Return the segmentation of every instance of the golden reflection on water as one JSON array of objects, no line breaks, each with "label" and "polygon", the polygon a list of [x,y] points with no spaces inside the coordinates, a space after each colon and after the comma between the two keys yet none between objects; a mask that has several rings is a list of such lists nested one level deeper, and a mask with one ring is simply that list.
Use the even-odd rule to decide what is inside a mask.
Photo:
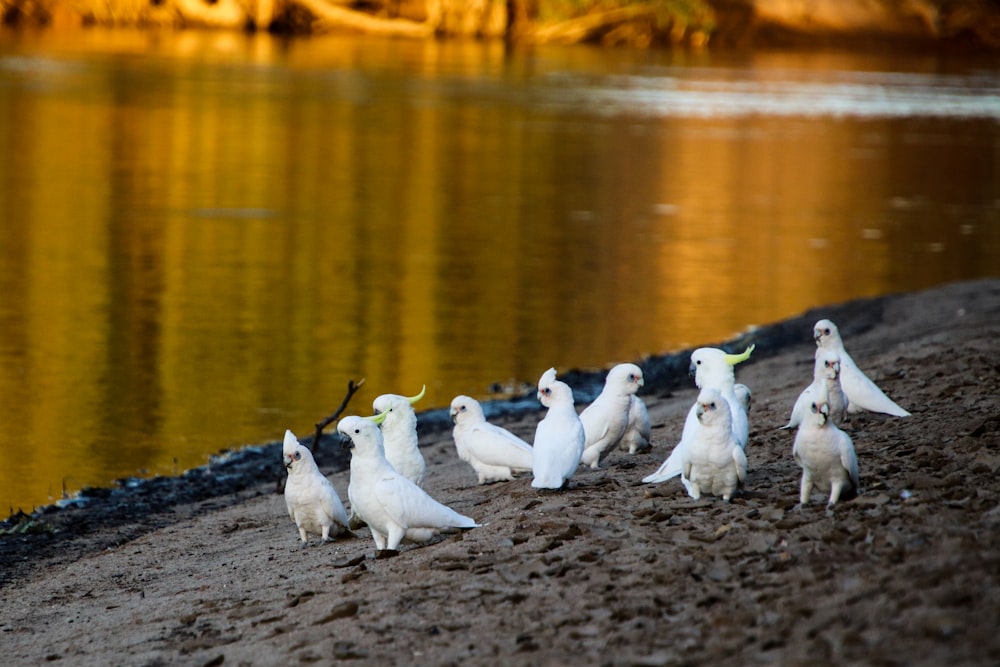
[{"label": "golden reflection on water", "polygon": [[[710,57],[559,48],[512,53],[499,44],[328,39],[279,40],[263,36],[86,31],[67,42],[45,33],[3,34],[0,46],[0,215],[0,508],[40,505],[70,490],[141,472],[170,473],[196,466],[223,447],[276,440],[287,426],[303,436],[340,401],[348,379],[368,378],[352,409],[367,414],[375,394],[428,392],[422,407],[444,406],[459,392],[485,397],[493,381],[534,381],[545,368],[594,367],[723,339],[749,325],[774,321],[819,304],[996,273],[998,207],[996,122],[750,117],[698,119],[568,109],[546,89],[563,86],[566,73],[584,77],[663,66],[713,66]],[[782,66],[822,68],[830,62],[771,56],[753,64],[746,76],[779,77]],[[945,180],[918,164],[945,165],[957,177]]]}]

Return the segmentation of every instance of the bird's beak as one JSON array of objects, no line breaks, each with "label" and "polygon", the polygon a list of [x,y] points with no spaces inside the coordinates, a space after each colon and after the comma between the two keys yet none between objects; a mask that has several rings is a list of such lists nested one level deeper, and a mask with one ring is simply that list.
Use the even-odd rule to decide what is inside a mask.
[{"label": "bird's beak", "polygon": [[747,360],[755,349],[755,344],[752,344],[742,353],[738,355],[729,354],[725,355],[725,360],[730,366],[734,366],[737,364]]},{"label": "bird's beak", "polygon": [[341,446],[351,450],[354,446],[353,440],[349,437],[347,435],[341,434],[340,438],[340,442]]},{"label": "bird's beak", "polygon": [[292,459],[291,457],[286,455],[287,456],[283,456],[283,464],[286,469],[290,469],[292,464]]},{"label": "bird's beak", "polygon": [[423,385],[421,391],[416,395],[411,397],[407,397],[408,402],[412,405],[414,404],[424,397],[426,390],[426,385]]},{"label": "bird's beak", "polygon": [[450,414],[451,420],[454,422],[458,421],[457,420],[458,411],[456,410],[451,410],[449,414]]},{"label": "bird's beak", "polygon": [[705,412],[705,407],[700,403],[696,405],[696,415],[699,420]]},{"label": "bird's beak", "polygon": [[696,363],[692,362],[689,366],[689,377],[695,377],[696,375],[697,368]]}]

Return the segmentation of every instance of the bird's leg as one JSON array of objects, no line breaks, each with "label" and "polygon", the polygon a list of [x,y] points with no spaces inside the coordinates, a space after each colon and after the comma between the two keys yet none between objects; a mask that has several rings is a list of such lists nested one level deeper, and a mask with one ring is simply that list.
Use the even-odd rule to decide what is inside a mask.
[{"label": "bird's leg", "polygon": [[800,505],[805,506],[808,502],[812,488],[812,481],[811,476],[808,472],[804,472],[802,478],[800,488]]}]

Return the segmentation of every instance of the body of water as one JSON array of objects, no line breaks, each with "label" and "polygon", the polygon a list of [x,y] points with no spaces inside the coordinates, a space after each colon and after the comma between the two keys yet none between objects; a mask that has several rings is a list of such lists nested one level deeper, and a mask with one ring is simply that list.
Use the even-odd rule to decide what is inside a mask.
[{"label": "body of water", "polygon": [[351,411],[369,415],[374,395],[428,391],[419,407],[443,407],[460,392],[487,399],[493,382],[534,382],[546,368],[597,367],[724,339],[750,326],[775,321],[817,305],[1000,273],[1000,65],[966,57],[791,53],[720,54],[571,47],[506,48],[502,43],[388,40],[346,36],[284,40],[262,35],[91,30],[75,34],[0,31],[0,510],[32,509],[77,489],[132,475],[169,474],[202,464],[219,449],[279,440],[286,427],[303,436],[340,402],[349,379],[367,379]]}]

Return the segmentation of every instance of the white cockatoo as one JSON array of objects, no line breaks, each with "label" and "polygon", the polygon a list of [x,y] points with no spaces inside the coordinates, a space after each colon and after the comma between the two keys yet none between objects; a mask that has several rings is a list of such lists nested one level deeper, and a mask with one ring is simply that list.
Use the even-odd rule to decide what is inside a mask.
[{"label": "white cockatoo", "polygon": [[412,406],[424,396],[426,389],[425,385],[419,394],[409,397],[393,394],[379,395],[373,402],[373,408],[379,414],[385,416],[381,426],[384,443],[385,457],[396,470],[422,488],[425,478],[426,464],[418,446],[417,419]]},{"label": "white cockatoo", "polygon": [[546,416],[538,423],[534,437],[532,465],[533,479],[531,486],[536,488],[561,489],[575,472],[580,463],[584,448],[585,440],[584,428],[574,407],[574,400],[571,387],[556,379],[556,372],[554,368],[546,371],[539,380],[537,394],[538,399],[548,410]]},{"label": "white cockatoo", "polygon": [[532,471],[532,446],[509,431],[487,422],[480,402],[470,397],[461,395],[454,398],[450,405],[450,415],[454,423],[453,436],[458,456],[475,470],[480,484],[512,480],[514,471]]},{"label": "white cockatoo", "polygon": [[861,371],[846,350],[836,325],[828,319],[821,319],[814,325],[814,336],[818,348],[835,351],[839,356],[840,364],[840,383],[849,403],[848,412],[859,412],[863,410],[882,413],[899,417],[909,417],[910,413],[895,403],[872,381]]},{"label": "white cockatoo", "polygon": [[817,348],[815,358],[813,382],[801,392],[793,407],[789,421],[782,429],[788,429],[797,428],[810,410],[810,406],[816,396],[820,385],[824,385],[828,396],[829,417],[838,427],[845,419],[849,403],[840,384],[840,358],[837,352],[822,348]]},{"label": "white cockatoo", "polygon": [[368,525],[378,551],[395,551],[402,541],[423,542],[446,529],[467,529],[479,526],[474,520],[458,513],[435,500],[421,488],[397,471],[386,459],[383,446],[383,436],[375,422],[385,419],[384,414],[369,418],[349,416],[340,420],[336,430],[349,439],[349,446],[352,450],[348,494],[353,510]]},{"label": "white cockatoo", "polygon": [[[735,376],[733,367],[749,358],[756,346],[751,345],[742,354],[734,355],[715,348],[699,348],[692,353],[689,371],[694,375],[696,385],[699,389],[710,388],[717,388],[730,409],[732,423],[731,428],[734,437],[741,449],[745,450],[748,441],[749,427],[748,415],[744,408],[744,402],[735,393]],[[652,474],[641,480],[647,483],[660,483],[681,475],[683,471],[682,460],[684,449],[692,439],[700,425],[696,416],[696,404],[691,407],[687,415],[680,440],[660,467]],[[686,480],[682,477],[682,481],[687,486]]]},{"label": "white cockatoo", "polygon": [[585,432],[585,446],[581,461],[592,468],[598,468],[602,457],[619,443],[627,431],[632,398],[644,383],[642,370],[636,365],[631,363],[623,363],[615,366],[608,372],[602,392],[578,415]]},{"label": "white cockatoo", "polygon": [[830,421],[825,386],[821,385],[810,404],[810,411],[799,426],[794,440],[793,457],[803,470],[800,489],[800,505],[806,505],[814,486],[822,492],[829,491],[828,507],[832,507],[841,497],[853,497],[859,490],[859,476],[857,456],[851,438]]},{"label": "white cockatoo", "polygon": [[309,449],[299,443],[296,437],[290,430],[286,430],[282,447],[283,463],[288,472],[284,492],[287,512],[298,528],[303,546],[308,542],[307,533],[320,535],[323,541],[329,541],[331,537],[348,530],[348,518],[341,500],[329,479],[321,473]]},{"label": "white cockatoo", "polygon": [[619,449],[627,451],[632,454],[649,449],[651,445],[651,421],[644,401],[638,395],[632,395],[630,399],[629,417],[626,431],[619,443]]},{"label": "white cockatoo", "polygon": [[734,393],[737,399],[742,406],[748,416],[751,409],[752,399],[752,393],[748,386],[737,382],[734,386]]},{"label": "white cockatoo", "polygon": [[687,491],[693,499],[698,500],[703,492],[722,497],[727,503],[733,494],[744,482],[747,472],[747,459],[744,451],[736,441],[731,428],[731,412],[719,390],[715,388],[706,388],[701,390],[694,406],[696,416],[700,425],[690,442],[683,450],[682,459],[683,477],[688,480]]}]

